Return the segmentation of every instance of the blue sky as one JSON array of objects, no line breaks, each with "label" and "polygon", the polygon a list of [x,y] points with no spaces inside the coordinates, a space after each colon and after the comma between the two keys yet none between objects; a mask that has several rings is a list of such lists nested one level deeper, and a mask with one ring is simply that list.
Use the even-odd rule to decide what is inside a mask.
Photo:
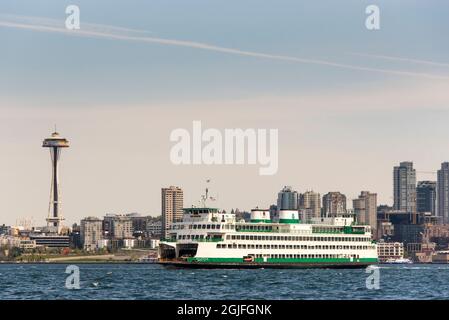
[{"label": "blue sky", "polygon": [[[262,206],[275,202],[275,194],[285,183],[301,191],[312,188],[323,193],[337,188],[353,199],[362,188],[378,193],[380,202],[391,202],[391,170],[398,161],[411,160],[423,171],[436,170],[440,162],[449,160],[447,139],[449,64],[449,3],[441,1],[41,1],[5,1],[0,2],[0,134],[5,157],[0,162],[1,173],[0,190],[10,200],[0,204],[0,219],[13,224],[16,217],[33,216],[41,223],[47,211],[49,160],[39,144],[57,122],[59,131],[75,142],[64,156],[62,188],[64,192],[64,212],[71,223],[86,215],[102,215],[107,212],[137,211],[156,215],[160,211],[159,187],[176,183],[186,189],[186,206],[197,200],[205,175],[216,179],[224,208]],[[279,128],[281,147],[279,175],[261,178],[251,167],[237,168],[209,167],[205,168],[175,167],[168,161],[169,131],[178,127],[190,127],[197,118],[212,127]],[[77,4],[81,11],[81,31],[90,31],[92,24],[135,29],[147,32],[126,32],[126,35],[186,41],[261,54],[322,61],[352,66],[356,69],[207,50],[201,48],[75,35],[4,26],[2,22],[16,23],[25,17],[34,17],[27,22],[32,26],[41,25],[44,17],[63,29],[66,5]],[[373,3],[380,7],[381,30],[371,32],[365,28],[365,7]],[[235,190],[234,182],[241,179],[242,186],[258,185],[253,195],[243,195]],[[103,27],[110,33],[117,33],[112,27]]]}]

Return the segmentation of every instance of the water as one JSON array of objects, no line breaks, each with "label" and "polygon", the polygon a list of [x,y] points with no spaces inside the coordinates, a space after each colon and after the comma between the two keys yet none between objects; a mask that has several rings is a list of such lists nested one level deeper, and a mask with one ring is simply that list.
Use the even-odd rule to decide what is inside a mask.
[{"label": "water", "polygon": [[80,290],[69,290],[65,288],[66,270],[67,265],[61,264],[0,264],[0,299],[215,299],[449,299],[449,265],[380,265],[380,290],[370,290],[366,289],[366,279],[369,274],[363,269],[283,269],[225,270],[217,269],[207,270],[169,269],[153,264],[80,264]]}]

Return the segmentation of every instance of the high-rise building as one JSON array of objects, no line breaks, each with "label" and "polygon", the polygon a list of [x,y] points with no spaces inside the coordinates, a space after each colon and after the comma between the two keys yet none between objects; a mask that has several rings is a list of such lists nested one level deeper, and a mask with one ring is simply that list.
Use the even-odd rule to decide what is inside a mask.
[{"label": "high-rise building", "polygon": [[283,210],[298,210],[298,193],[295,191],[291,189],[293,188],[289,186],[285,186],[278,194],[277,207],[278,211]]},{"label": "high-rise building", "polygon": [[437,213],[440,218],[442,223],[449,223],[449,162],[445,162],[441,164],[441,169],[437,173]]},{"label": "high-rise building", "polygon": [[62,222],[64,219],[60,211],[61,203],[59,191],[59,177],[58,172],[61,150],[63,148],[69,148],[69,143],[67,139],[60,137],[58,132],[54,132],[51,136],[43,141],[42,147],[51,149],[50,150],[52,165],[52,175],[50,197],[50,203],[48,215],[47,219],[47,223],[49,228],[53,228],[55,232],[59,234],[62,228]]},{"label": "high-rise building", "polygon": [[183,209],[183,190],[180,188],[175,186],[171,186],[168,188],[161,188],[162,196],[162,233],[163,237],[167,237],[169,228],[171,224],[182,219]]},{"label": "high-rise building", "polygon": [[323,201],[323,213],[325,217],[334,217],[341,214],[345,214],[346,212],[346,196],[343,194],[339,192],[329,192],[323,196],[322,203]]},{"label": "high-rise building", "polygon": [[435,181],[419,181],[417,185],[417,213],[430,213],[434,216],[436,213],[436,185],[437,185]]},{"label": "high-rise building", "polygon": [[80,236],[81,242],[83,249],[89,251],[97,249],[97,244],[99,240],[103,239],[103,222],[101,219],[94,217],[88,217],[81,220],[80,229]]},{"label": "high-rise building", "polygon": [[376,236],[377,234],[377,193],[371,193],[368,191],[362,191],[358,198],[353,200],[353,209],[358,221],[363,224],[371,226],[372,234]]},{"label": "high-rise building", "polygon": [[319,193],[311,191],[307,191],[304,193],[299,195],[299,209],[310,209],[312,217],[321,217],[321,198]]},{"label": "high-rise building", "polygon": [[393,171],[394,197],[394,204],[393,206],[394,210],[399,210],[408,212],[413,214],[416,213],[416,171],[413,167],[413,162],[401,162],[399,166],[395,166]]}]

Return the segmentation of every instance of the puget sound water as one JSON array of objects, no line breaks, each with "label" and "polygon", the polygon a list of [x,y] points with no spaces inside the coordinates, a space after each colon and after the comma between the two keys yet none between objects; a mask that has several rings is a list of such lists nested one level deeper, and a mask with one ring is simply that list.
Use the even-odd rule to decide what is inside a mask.
[{"label": "puget sound water", "polygon": [[283,300],[298,299],[449,299],[449,265],[414,264],[410,265],[379,265],[379,289],[367,289],[366,280],[371,273],[366,273],[365,269],[197,269],[168,269],[156,264],[79,264],[80,276],[80,289],[69,290],[65,287],[66,279],[69,275],[65,273],[68,264],[0,264],[0,299],[118,299],[122,300],[137,299],[216,299],[220,300],[233,299],[279,299]]}]

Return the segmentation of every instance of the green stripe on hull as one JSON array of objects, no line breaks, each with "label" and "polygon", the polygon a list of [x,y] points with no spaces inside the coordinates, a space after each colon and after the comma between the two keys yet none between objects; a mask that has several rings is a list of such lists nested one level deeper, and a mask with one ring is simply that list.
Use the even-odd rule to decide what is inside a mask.
[{"label": "green stripe on hull", "polygon": [[300,222],[300,220],[298,219],[281,219],[280,218],[279,223],[295,224],[299,224]]},{"label": "green stripe on hull", "polygon": [[[266,262],[261,258],[255,258],[253,262],[261,263],[265,262],[266,263],[309,263],[307,264],[314,263],[337,263],[375,263],[379,262],[377,258],[362,258],[350,260],[350,258],[267,258]],[[207,258],[195,257],[191,257],[186,259],[189,262],[217,263],[247,263],[241,258]]]}]

